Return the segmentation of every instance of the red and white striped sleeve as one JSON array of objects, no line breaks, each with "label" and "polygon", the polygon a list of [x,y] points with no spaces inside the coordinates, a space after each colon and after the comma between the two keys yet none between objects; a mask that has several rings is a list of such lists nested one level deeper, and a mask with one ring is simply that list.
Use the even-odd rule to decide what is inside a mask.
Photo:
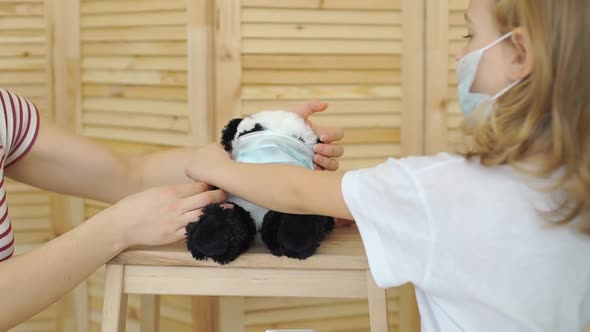
[{"label": "red and white striped sleeve", "polygon": [[39,129],[39,113],[35,105],[31,102],[15,94],[0,88],[0,108],[4,109],[0,117],[0,137],[4,150],[5,158],[4,167],[7,168],[24,156],[32,147],[37,137]]}]

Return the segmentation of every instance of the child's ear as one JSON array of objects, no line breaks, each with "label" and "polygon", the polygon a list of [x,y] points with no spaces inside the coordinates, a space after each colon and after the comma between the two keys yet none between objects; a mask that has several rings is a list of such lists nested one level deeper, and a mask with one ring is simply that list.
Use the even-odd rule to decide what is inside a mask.
[{"label": "child's ear", "polygon": [[222,130],[222,134],[221,143],[224,148],[227,152],[231,152],[232,150],[232,142],[236,135],[237,131],[239,125],[243,119],[239,118],[236,118],[231,120],[226,127]]},{"label": "child's ear", "polygon": [[515,51],[514,57],[511,65],[510,78],[513,81],[517,81],[523,79],[531,74],[534,64],[534,60],[531,41],[529,35],[525,29],[519,27],[514,30],[511,40]]}]

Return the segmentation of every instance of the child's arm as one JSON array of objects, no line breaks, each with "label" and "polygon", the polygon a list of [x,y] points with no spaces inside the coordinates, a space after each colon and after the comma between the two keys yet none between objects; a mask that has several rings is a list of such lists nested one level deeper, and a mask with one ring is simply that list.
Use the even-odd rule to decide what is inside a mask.
[{"label": "child's arm", "polygon": [[306,214],[323,215],[346,219],[352,219],[351,213],[345,203],[341,190],[341,186],[344,173],[338,172],[314,171],[300,167],[284,165],[256,164],[239,163],[232,161],[224,150],[217,145],[211,145],[201,149],[197,158],[200,162],[187,170],[187,174],[193,179],[205,182],[241,197],[253,203],[276,211],[295,214]]}]

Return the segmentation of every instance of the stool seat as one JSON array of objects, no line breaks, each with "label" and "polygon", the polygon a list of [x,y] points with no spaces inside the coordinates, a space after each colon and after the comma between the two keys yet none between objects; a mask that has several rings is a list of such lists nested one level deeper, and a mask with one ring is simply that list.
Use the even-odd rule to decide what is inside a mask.
[{"label": "stool seat", "polygon": [[355,226],[345,226],[336,228],[321,245],[317,252],[312,256],[304,260],[300,260],[283,257],[272,256],[266,246],[259,241],[254,241],[250,249],[228,265],[220,265],[210,260],[202,261],[195,260],[187,250],[184,241],[157,247],[149,247],[141,246],[129,248],[113,259],[110,263],[126,265],[188,266],[197,267],[236,268],[246,268],[250,267],[263,268],[305,269],[335,269],[368,270],[368,265],[366,254],[358,230]]},{"label": "stool seat", "polygon": [[[228,265],[220,265],[210,260],[200,261],[194,260],[183,242],[157,247],[131,247],[107,263],[102,328],[102,332],[125,331],[127,294],[143,294],[142,301],[142,331],[157,331],[159,312],[159,299],[153,295],[185,295],[234,298],[251,296],[262,297],[299,297],[368,299],[371,332],[386,332],[388,326],[386,290],[378,288],[370,273],[365,251],[357,227],[353,225],[337,227],[321,245],[315,255],[304,260],[273,256],[263,244],[256,241],[249,250]],[[224,319],[223,305],[218,308],[202,310],[201,316],[217,313],[216,322],[202,329],[214,332],[244,332],[243,313],[236,309]],[[233,324],[227,325],[222,322],[230,320]]]}]

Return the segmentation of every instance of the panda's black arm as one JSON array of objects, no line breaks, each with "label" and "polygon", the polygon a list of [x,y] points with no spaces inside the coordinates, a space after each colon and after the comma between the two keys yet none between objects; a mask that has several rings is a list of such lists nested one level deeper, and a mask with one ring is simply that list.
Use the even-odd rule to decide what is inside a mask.
[{"label": "panda's black arm", "polygon": [[322,215],[351,220],[353,218],[344,200],[341,189],[344,173],[340,172],[314,171],[300,167],[284,165],[269,165],[228,162],[213,170],[208,171],[206,177],[201,180],[232,193],[254,203],[276,211],[294,214],[305,214]]}]

